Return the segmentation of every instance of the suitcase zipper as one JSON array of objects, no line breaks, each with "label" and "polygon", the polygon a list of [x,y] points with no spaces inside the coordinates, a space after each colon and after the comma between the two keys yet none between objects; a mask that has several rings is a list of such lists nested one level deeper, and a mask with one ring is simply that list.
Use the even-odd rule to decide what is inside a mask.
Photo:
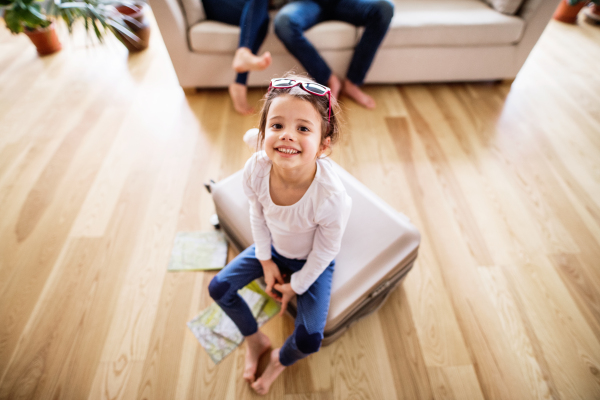
[{"label": "suitcase zipper", "polygon": [[392,282],[391,281],[387,281],[382,284],[370,294],[371,299],[372,298],[377,296],[384,291],[390,286]]}]

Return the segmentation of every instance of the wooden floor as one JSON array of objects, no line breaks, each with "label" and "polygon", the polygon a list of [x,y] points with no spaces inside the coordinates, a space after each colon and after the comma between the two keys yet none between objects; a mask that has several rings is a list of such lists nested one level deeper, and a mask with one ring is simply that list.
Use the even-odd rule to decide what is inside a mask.
[{"label": "wooden floor", "polygon": [[[344,99],[345,135],[332,157],[393,207],[409,216],[422,233],[422,245],[416,267],[381,310],[353,326],[340,340],[286,370],[266,398],[287,400],[366,399],[600,399],[600,75],[600,29],[583,24],[577,28],[552,21],[514,83],[439,84],[366,87],[379,106],[369,112]],[[0,30],[0,399],[245,399],[255,397],[242,379],[244,345],[216,367],[185,325],[211,302],[206,287],[214,273],[166,273],[170,250],[176,231],[212,229],[208,221],[215,208],[202,183],[225,177],[241,168],[251,153],[241,141],[242,134],[258,122],[257,116],[241,117],[234,112],[225,90],[206,90],[186,97],[180,88],[160,36],[155,29],[148,51],[131,56],[112,39],[104,46],[87,46],[82,35],[71,40],[63,36],[64,50],[53,56],[39,59],[25,35],[10,36],[2,22]],[[277,346],[293,331],[293,321],[287,316],[265,324],[265,331]],[[265,89],[251,91],[251,101],[257,104]]]}]

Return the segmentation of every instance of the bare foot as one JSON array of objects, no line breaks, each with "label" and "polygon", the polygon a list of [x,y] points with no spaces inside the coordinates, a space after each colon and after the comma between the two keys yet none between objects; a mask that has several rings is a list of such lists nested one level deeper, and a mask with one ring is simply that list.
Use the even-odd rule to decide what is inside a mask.
[{"label": "bare foot", "polygon": [[237,112],[243,115],[249,115],[253,113],[254,109],[248,104],[247,99],[247,86],[237,83],[233,83],[229,85],[229,90],[230,96],[232,100],[234,108]]},{"label": "bare foot", "polygon": [[353,99],[355,101],[360,105],[368,109],[374,109],[376,105],[375,100],[370,96],[363,92],[358,86],[346,79],[343,85],[342,93]]},{"label": "bare foot", "polygon": [[245,369],[243,375],[244,379],[251,384],[255,381],[255,376],[257,368],[258,362],[262,354],[266,352],[271,346],[271,342],[267,335],[258,330],[255,334],[246,337],[246,346]]},{"label": "bare foot", "polygon": [[337,100],[339,96],[342,86],[341,82],[338,77],[334,74],[332,73],[328,81],[328,85],[331,91],[331,95]]},{"label": "bare foot", "polygon": [[259,56],[254,55],[249,48],[245,47],[241,47],[236,50],[233,62],[232,67],[236,72],[241,73],[254,70],[264,70],[271,64],[272,60],[271,54],[268,51]]},{"label": "bare foot", "polygon": [[267,394],[269,390],[271,385],[280,374],[284,371],[286,367],[280,363],[279,359],[279,355],[281,348],[272,350],[269,363],[266,369],[259,379],[254,382],[251,386],[258,394],[263,395]]}]

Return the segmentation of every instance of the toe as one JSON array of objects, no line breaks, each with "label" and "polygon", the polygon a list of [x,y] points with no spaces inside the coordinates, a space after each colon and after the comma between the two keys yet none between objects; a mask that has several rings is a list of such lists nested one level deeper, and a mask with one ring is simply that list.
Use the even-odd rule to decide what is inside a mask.
[{"label": "toe", "polygon": [[244,374],[244,381],[245,379],[248,383],[253,384],[255,381],[255,376],[252,374]]}]

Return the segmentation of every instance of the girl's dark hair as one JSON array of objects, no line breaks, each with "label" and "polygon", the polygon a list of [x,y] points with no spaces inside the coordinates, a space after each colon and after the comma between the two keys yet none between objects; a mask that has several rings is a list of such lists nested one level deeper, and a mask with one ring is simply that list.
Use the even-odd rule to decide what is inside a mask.
[{"label": "girl's dark hair", "polygon": [[[267,119],[268,114],[272,101],[276,98],[283,95],[290,95],[299,98],[312,104],[321,117],[321,144],[329,137],[331,146],[337,142],[340,136],[340,108],[336,99],[332,96],[319,96],[309,93],[299,86],[286,89],[272,89],[266,93],[263,99],[264,103],[260,115],[258,145],[258,149],[262,148],[264,142]],[[316,83],[314,80],[302,75],[291,73],[287,73],[282,77],[309,83]],[[331,118],[329,118],[329,97],[331,97]]]}]

